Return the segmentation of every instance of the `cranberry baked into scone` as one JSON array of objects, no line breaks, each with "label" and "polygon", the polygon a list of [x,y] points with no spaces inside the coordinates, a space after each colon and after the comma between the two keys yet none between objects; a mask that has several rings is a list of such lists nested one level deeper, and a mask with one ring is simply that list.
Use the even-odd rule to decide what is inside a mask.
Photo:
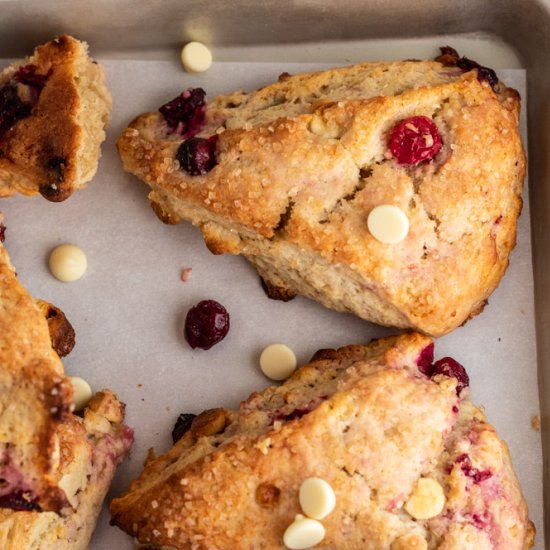
[{"label": "cranberry baked into scone", "polygon": [[12,510],[0,509],[0,547],[4,550],[83,550],[87,549],[104,499],[118,463],[122,460],[130,448],[133,438],[131,430],[123,424],[124,407],[112,392],[105,390],[95,395],[81,418],[73,414],[58,427],[60,465],[56,473],[58,482],[68,499],[69,505],[61,515],[51,512],[40,512],[34,503],[21,497],[12,502]]},{"label": "cranberry baked into scone", "polygon": [[13,499],[24,498],[41,509],[59,512],[69,504],[63,491],[58,485],[57,472],[60,462],[58,429],[70,418],[73,394],[71,383],[64,375],[63,366],[52,344],[47,320],[35,301],[18,280],[5,248],[0,244],[0,507],[9,506]]},{"label": "cranberry baked into scone", "polygon": [[482,413],[467,398],[469,380],[464,367],[449,357],[434,362],[434,347],[430,339],[417,333],[374,341],[368,345],[321,351],[282,385],[252,394],[237,410],[211,409],[194,418],[190,428],[166,455],[150,460],[138,480],[132,483],[128,492],[111,503],[112,521],[150,549],[205,550],[276,550],[285,548],[284,533],[302,511],[299,493],[303,481],[319,477],[331,486],[335,495],[335,509],[321,520],[326,536],[314,547],[320,550],[401,550],[419,549],[462,550],[523,550],[532,547],[535,532],[506,447]]},{"label": "cranberry baked into scone", "polygon": [[88,57],[88,45],[67,35],[63,35],[37,48],[31,57],[9,66],[0,73],[0,197],[9,196],[17,192],[29,195],[40,193],[47,199],[56,202],[63,201],[92,178],[97,170],[101,144],[105,138],[105,125],[109,122],[112,102],[106,86],[103,68]]},{"label": "cranberry baked into scone", "polygon": [[[333,309],[350,312],[380,324],[414,328],[436,336],[450,331],[480,311],[502,277],[515,241],[516,221],[520,211],[525,160],[518,130],[519,94],[499,81],[494,72],[458,55],[449,47],[437,61],[410,61],[367,64],[293,76],[284,73],[276,83],[249,94],[240,92],[206,101],[203,89],[190,89],[160,108],[160,112],[139,115],[121,135],[117,144],[125,168],[152,187],[149,198],[157,215],[168,224],[185,219],[199,226],[211,252],[242,254],[256,267],[272,296],[306,295]],[[399,242],[387,242],[369,231],[368,219],[375,206],[392,206],[405,230]]]}]

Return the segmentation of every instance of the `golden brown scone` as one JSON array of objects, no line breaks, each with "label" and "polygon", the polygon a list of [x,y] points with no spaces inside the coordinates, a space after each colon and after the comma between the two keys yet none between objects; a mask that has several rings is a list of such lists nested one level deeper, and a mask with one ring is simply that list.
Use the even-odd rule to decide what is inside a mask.
[{"label": "golden brown scone", "polygon": [[[162,108],[162,113],[147,113],[135,119],[119,138],[118,147],[125,168],[152,187],[149,199],[160,219],[170,224],[185,219],[200,227],[207,245],[213,253],[243,254],[257,269],[273,296],[303,294],[339,311],[347,311],[380,324],[412,328],[434,335],[445,334],[479,311],[504,274],[515,239],[516,221],[520,211],[525,160],[518,130],[519,95],[496,80],[488,69],[476,68],[449,52],[439,61],[374,63],[294,76],[284,75],[280,81],[255,92],[222,96],[205,105],[202,89],[188,91]],[[443,145],[434,156],[416,164],[404,162],[393,154],[389,143],[399,124],[417,116],[430,119]],[[407,237],[397,244],[384,244],[372,236],[366,222],[374,207],[385,204],[397,206],[408,216],[410,227]],[[419,133],[429,149],[438,136]]]},{"label": "golden brown scone", "polygon": [[[418,549],[463,550],[525,550],[533,545],[534,530],[506,447],[480,410],[467,400],[469,380],[463,367],[448,357],[433,362],[433,342],[421,334],[409,334],[321,353],[310,363],[298,369],[283,385],[252,394],[236,411],[215,408],[196,417],[190,428],[167,454],[150,460],[126,494],[111,503],[112,521],[148,548],[187,550],[284,550],[283,533],[301,510],[298,497],[300,486],[309,477],[320,477],[329,483],[336,494],[335,510],[322,520],[326,532],[324,540],[314,547],[320,550],[405,550]],[[416,498],[420,478],[439,490],[439,498]]]},{"label": "golden brown scone", "polygon": [[70,353],[74,347],[76,335],[74,329],[62,310],[44,300],[36,299],[37,305],[47,321],[49,330],[52,347],[60,357],[64,357]]},{"label": "golden brown scone", "polygon": [[117,464],[121,462],[131,446],[133,438],[132,431],[123,424],[124,406],[111,391],[105,390],[96,394],[85,411],[83,419],[73,414],[57,428],[60,445],[60,464],[57,473],[57,481],[68,497],[70,505],[60,516],[52,512],[39,512],[29,503],[23,499],[16,503],[19,511],[0,509],[0,549],[5,550],[84,550],[88,547],[103,501],[115,472]]},{"label": "golden brown scone", "polygon": [[67,35],[63,35],[37,48],[31,57],[9,66],[0,73],[0,197],[10,196],[17,192],[27,195],[41,193],[46,199],[56,202],[63,201],[92,178],[97,170],[101,144],[105,138],[105,125],[109,122],[112,102],[106,86],[103,68],[88,57],[88,45]]},{"label": "golden brown scone", "polygon": [[67,498],[58,484],[56,474],[60,461],[58,428],[71,416],[73,390],[70,381],[65,377],[60,359],[52,347],[47,321],[33,299],[18,281],[5,249],[0,244],[0,480],[0,507],[9,506],[12,499],[20,496],[44,510],[61,511],[67,504]]}]

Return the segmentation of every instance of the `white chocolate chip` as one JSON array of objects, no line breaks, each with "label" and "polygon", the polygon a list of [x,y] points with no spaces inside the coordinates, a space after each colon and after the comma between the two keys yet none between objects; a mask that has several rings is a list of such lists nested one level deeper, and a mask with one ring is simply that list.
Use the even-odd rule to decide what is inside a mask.
[{"label": "white chocolate chip", "polygon": [[420,478],[412,494],[404,506],[406,511],[414,518],[421,520],[430,519],[440,514],[444,508],[446,500],[442,486],[434,479],[429,478]]},{"label": "white chocolate chip", "polygon": [[80,411],[85,408],[88,403],[92,397],[92,391],[90,385],[83,378],[75,376],[71,376],[70,379],[73,387],[74,397],[74,411]]},{"label": "white chocolate chip", "polygon": [[317,520],[306,518],[301,515],[297,515],[294,521],[286,530],[283,537],[283,540],[286,547],[292,550],[299,550],[309,548],[316,545],[322,541],[325,535],[325,530],[323,525]]},{"label": "white chocolate chip", "polygon": [[310,131],[315,134],[322,137],[329,139],[330,138],[339,138],[341,133],[340,129],[334,121],[329,122],[325,120],[320,116],[318,114],[314,114],[311,119],[309,125]]},{"label": "white chocolate chip", "polygon": [[319,520],[324,518],[332,512],[335,506],[336,501],[335,494],[330,484],[324,480],[319,478],[309,478],[302,483],[299,492],[299,502],[304,513],[311,518]]},{"label": "white chocolate chip", "polygon": [[391,550],[427,550],[428,547],[426,539],[421,535],[417,533],[412,533],[400,537],[393,542],[391,546]]},{"label": "white chocolate chip", "polygon": [[186,71],[194,73],[199,72],[203,72],[209,69],[212,63],[212,55],[209,49],[203,44],[199,42],[190,42],[183,47],[181,54],[181,59],[183,66]]},{"label": "white chocolate chip", "polygon": [[87,270],[87,259],[85,254],[81,249],[74,245],[69,244],[65,244],[55,248],[51,253],[49,259],[49,267],[53,276],[59,280],[65,282],[72,282],[81,278]]},{"label": "white chocolate chip", "polygon": [[261,354],[259,362],[262,372],[268,377],[273,380],[279,381],[287,378],[296,370],[297,362],[296,357],[293,351],[287,346],[283,344],[277,343],[266,347]]},{"label": "white chocolate chip", "polygon": [[367,222],[368,228],[371,234],[379,241],[386,244],[394,244],[400,242],[407,236],[409,229],[409,221],[405,213],[398,207],[391,205],[381,205],[376,207],[370,212]]}]

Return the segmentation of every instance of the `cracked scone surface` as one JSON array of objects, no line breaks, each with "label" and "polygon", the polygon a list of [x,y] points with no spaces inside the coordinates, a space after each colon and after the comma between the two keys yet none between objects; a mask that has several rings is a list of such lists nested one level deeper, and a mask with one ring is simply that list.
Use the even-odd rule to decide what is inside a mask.
[{"label": "cracked scone surface", "polygon": [[[337,497],[334,511],[322,520],[327,535],[317,547],[321,550],[400,550],[413,548],[451,550],[525,550],[533,545],[534,530],[505,445],[477,407],[467,400],[467,389],[457,395],[457,379],[441,375],[427,377],[420,366],[433,348],[430,339],[417,333],[375,341],[366,346],[352,346],[318,353],[311,363],[299,368],[283,385],[252,394],[237,410],[211,409],[198,416],[187,433],[164,455],[150,460],[141,475],[122,496],[111,503],[112,521],[149,548],[168,548],[180,550],[283,550],[283,533],[300,511],[299,489],[305,478],[319,477],[330,483]],[[421,477],[440,483],[446,500],[442,510],[427,520],[414,519],[405,508]]]},{"label": "cracked scone surface", "polygon": [[53,512],[47,512],[0,509],[0,547],[4,550],[81,550],[87,549],[106,494],[117,466],[128,452],[133,440],[132,432],[124,423],[124,406],[111,391],[104,390],[93,397],[82,418],[72,415],[58,427],[57,433],[60,441],[60,463],[56,475],[60,487],[65,491],[69,504],[60,515]]},{"label": "cracked scone surface", "polygon": [[[304,75],[283,75],[281,81],[251,94],[240,93],[218,97],[206,106],[205,121],[197,137],[217,136],[216,166],[204,175],[190,175],[181,168],[175,154],[183,139],[169,128],[161,113],[147,113],[135,119],[119,138],[118,145],[125,169],[151,185],[150,201],[157,215],[169,224],[185,219],[199,226],[211,252],[244,254],[255,266],[273,294],[303,294],[339,311],[347,311],[380,324],[414,328],[433,335],[445,334],[479,312],[503,275],[515,241],[516,221],[520,211],[525,159],[518,131],[519,95],[499,82],[496,92],[487,83],[479,80],[476,70],[465,72],[455,67],[429,61],[367,64]],[[405,118],[420,115],[433,118],[444,144],[433,162],[410,166],[401,165],[387,153],[390,129]],[[391,245],[380,243],[367,230],[367,216],[375,206],[388,203],[400,207],[410,220],[410,232],[402,242]]]},{"label": "cracked scone surface", "polygon": [[36,48],[33,55],[9,66],[0,73],[0,197],[21,193],[27,195],[41,194],[47,199],[54,202],[63,201],[95,175],[100,155],[100,146],[105,138],[105,127],[110,119],[112,100],[105,84],[104,69],[89,57],[87,44],[67,35],[63,35]]}]

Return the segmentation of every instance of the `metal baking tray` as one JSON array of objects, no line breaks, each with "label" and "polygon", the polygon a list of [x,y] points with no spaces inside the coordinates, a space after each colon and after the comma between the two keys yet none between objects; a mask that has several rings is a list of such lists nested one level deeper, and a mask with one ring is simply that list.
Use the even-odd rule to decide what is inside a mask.
[{"label": "metal baking tray", "polygon": [[[297,0],[291,1],[211,0],[206,9],[203,3],[186,0],[163,0],[139,3],[131,0],[96,0],[93,5],[83,0],[0,0],[0,58],[16,58],[29,54],[33,47],[65,31],[89,43],[93,55],[106,63],[111,81],[114,71],[133,71],[135,62],[147,60],[171,63],[184,88],[187,82],[178,64],[179,49],[184,42],[197,39],[211,45],[216,62],[247,63],[258,69],[277,62],[343,64],[371,60],[433,57],[438,45],[450,44],[460,51],[495,69],[526,69],[527,78],[527,109],[530,203],[536,331],[536,348],[543,459],[544,527],[550,529],[549,435],[550,335],[550,279],[547,275],[550,258],[550,166],[547,153],[550,149],[550,0],[465,0],[453,3],[422,0],[413,3],[396,0]],[[194,386],[172,396],[173,371],[164,364],[165,358],[178,356],[212,388],[208,395],[198,396],[206,406],[231,405],[267,382],[251,369],[230,398],[224,395],[224,377],[232,377],[231,369],[245,358],[251,366],[260,348],[275,339],[260,332],[256,320],[247,319],[250,296],[231,296],[232,281],[219,279],[234,269],[242,270],[252,285],[255,273],[236,257],[210,258],[206,252],[194,254],[193,268],[204,267],[204,285],[210,285],[210,296],[222,295],[235,312],[242,329],[254,332],[258,346],[236,353],[227,346],[207,356],[190,356],[181,341],[181,314],[199,295],[192,290],[186,295],[173,281],[160,287],[153,298],[138,294],[155,287],[141,284],[137,273],[116,273],[116,265],[96,265],[94,274],[103,281],[113,279],[112,289],[93,288],[96,293],[108,292],[114,307],[103,312],[81,298],[78,287],[66,287],[49,280],[44,260],[48,246],[70,239],[71,232],[90,244],[87,251],[95,252],[119,237],[101,231],[102,208],[93,199],[115,176],[110,164],[88,188],[61,205],[49,205],[41,199],[10,199],[0,206],[8,216],[8,248],[21,277],[32,293],[58,303],[76,323],[79,341],[76,352],[65,361],[69,374],[81,374],[92,381],[95,388],[114,385],[108,380],[93,378],[94,361],[104,373],[114,348],[119,362],[111,366],[115,389],[128,404],[129,421],[136,418],[131,409],[138,407],[159,421],[150,441],[144,441],[136,424],[138,441],[132,458],[114,484],[114,494],[124,489],[130,477],[138,472],[147,446],[167,448],[171,424]],[[132,225],[151,252],[143,271],[158,269],[160,281],[177,280],[179,268],[186,267],[189,259],[181,251],[203,247],[198,232],[185,223],[175,228],[164,227],[151,215],[144,226]],[[326,329],[337,318],[342,327],[325,339],[307,329],[292,342],[305,360],[313,348],[356,343],[373,335],[390,334],[394,330],[365,328],[357,322],[307,302],[306,308]],[[167,331],[175,349],[137,357],[131,344],[144,335],[111,321],[117,310],[117,298],[130,290],[137,292],[134,315],[148,315],[151,331]],[[157,82],[157,93],[140,104],[132,90],[128,88],[128,102],[120,101],[125,84],[117,82],[118,108],[127,119],[170,98],[176,83]],[[91,548],[132,548],[131,540],[109,526],[104,512]],[[146,187],[127,176],[128,192],[115,192],[116,200],[127,201],[130,213],[146,209]],[[151,377],[165,378],[166,394],[154,395],[136,387],[146,381],[134,376],[133,366],[149,367]],[[294,327],[291,311],[281,304],[269,304],[270,309],[258,309],[260,316],[276,317]],[[476,351],[487,354],[496,343],[475,341],[475,330],[490,313],[484,312],[462,335],[472,337]],[[173,242],[171,252],[181,256],[166,267],[166,257],[154,253],[155,239]],[[154,308],[172,301],[177,292],[180,305],[169,313],[180,320],[170,325]],[[519,311],[511,284],[495,300],[506,299]],[[41,218],[28,227],[28,208],[40,210]],[[112,129],[103,151],[113,148],[118,127]],[[215,92],[232,91],[213,75]],[[538,524],[537,549],[544,549],[543,526]],[[203,370],[209,362],[223,362],[223,369]],[[502,401],[502,408],[512,406],[513,390]],[[512,435],[499,427],[502,436],[513,446]],[[488,385],[499,366],[480,381]],[[255,82],[243,73],[243,87]],[[505,320],[520,327],[522,318]],[[520,360],[506,368],[523,368]],[[119,380],[124,376],[129,380],[126,386]]]}]

